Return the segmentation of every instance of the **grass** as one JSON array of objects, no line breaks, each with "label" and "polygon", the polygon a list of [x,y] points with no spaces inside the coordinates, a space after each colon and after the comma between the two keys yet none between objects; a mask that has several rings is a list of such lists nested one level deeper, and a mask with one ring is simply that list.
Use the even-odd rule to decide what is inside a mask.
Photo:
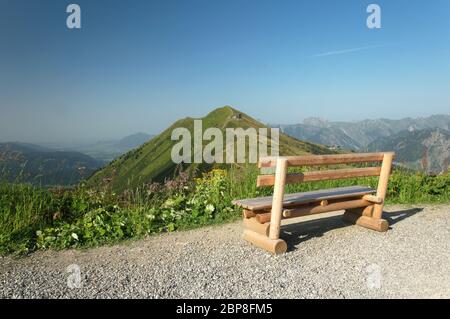
[{"label": "grass", "polygon": [[0,243],[9,243],[7,251],[23,250],[30,244],[29,241],[36,229],[47,226],[51,221],[51,215],[55,210],[55,201],[53,196],[46,190],[37,188],[24,184],[8,184],[4,183],[0,185],[0,225],[1,229],[0,238]]},{"label": "grass", "polygon": [[[145,185],[139,188],[129,189],[119,195],[107,189],[95,190],[80,186],[74,189],[46,189],[23,184],[0,183],[0,254],[25,253],[39,249],[56,249],[88,247],[115,243],[128,239],[140,238],[148,234],[185,229],[237,220],[242,212],[230,204],[233,199],[270,195],[272,191],[271,187],[257,188],[255,183],[258,172],[255,166],[235,166],[228,170],[215,169],[196,178],[185,173],[178,174],[178,178],[164,183]],[[413,204],[418,203],[449,203],[450,174],[431,176],[399,170],[395,170],[389,182],[387,203]],[[361,178],[355,179],[317,182],[289,185],[286,192],[304,191],[359,184],[376,187],[377,178]]]}]

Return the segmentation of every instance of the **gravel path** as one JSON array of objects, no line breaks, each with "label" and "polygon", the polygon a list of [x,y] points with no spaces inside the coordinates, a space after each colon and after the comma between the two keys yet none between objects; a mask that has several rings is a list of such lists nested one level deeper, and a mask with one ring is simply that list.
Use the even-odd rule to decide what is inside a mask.
[{"label": "gravel path", "polygon": [[[146,239],[109,247],[102,247],[88,250],[42,251],[23,258],[0,257],[0,298],[159,298],[233,298],[346,298],[437,297],[450,298],[450,205],[429,206],[388,206],[386,216],[392,227],[387,233],[379,233],[356,226],[348,226],[342,222],[340,214],[332,213],[319,220],[309,218],[304,224],[283,226],[283,234],[288,243],[288,253],[274,257],[241,240],[241,224],[235,223],[183,232],[152,236]],[[68,288],[68,280],[76,278],[76,267],[72,268],[72,273],[67,272],[67,267],[73,264],[78,265],[81,272],[81,287]]]}]

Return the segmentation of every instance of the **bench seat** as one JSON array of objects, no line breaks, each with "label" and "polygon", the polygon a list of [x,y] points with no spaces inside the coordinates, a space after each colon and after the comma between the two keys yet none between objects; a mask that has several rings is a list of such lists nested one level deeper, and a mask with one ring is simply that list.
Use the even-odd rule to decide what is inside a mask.
[{"label": "bench seat", "polygon": [[[343,187],[313,191],[285,194],[283,200],[283,207],[293,207],[302,204],[312,203],[317,201],[339,199],[356,197],[360,197],[376,193],[375,189],[365,186],[350,186],[346,187]],[[268,197],[250,198],[251,199],[234,200],[232,203],[248,210],[255,211],[259,211],[270,210],[272,206],[272,196],[266,196]]]}]

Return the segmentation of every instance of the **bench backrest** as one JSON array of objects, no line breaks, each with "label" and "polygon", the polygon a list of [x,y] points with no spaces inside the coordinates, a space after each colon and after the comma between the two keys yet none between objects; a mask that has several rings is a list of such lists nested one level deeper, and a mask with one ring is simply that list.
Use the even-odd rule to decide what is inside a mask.
[{"label": "bench backrest", "polygon": [[[393,152],[382,152],[380,153],[359,153],[328,155],[312,155],[296,156],[274,157],[260,157],[258,164],[259,168],[266,168],[275,167],[282,162],[286,169],[290,167],[310,166],[343,164],[364,163],[374,162],[381,163],[381,166],[357,168],[345,168],[326,170],[311,171],[300,173],[286,173],[282,184],[290,184],[302,182],[350,178],[389,175],[391,170],[391,165],[394,154]],[[271,174],[267,175],[259,175],[257,179],[257,186],[270,186],[275,184],[276,178],[276,174]]]}]

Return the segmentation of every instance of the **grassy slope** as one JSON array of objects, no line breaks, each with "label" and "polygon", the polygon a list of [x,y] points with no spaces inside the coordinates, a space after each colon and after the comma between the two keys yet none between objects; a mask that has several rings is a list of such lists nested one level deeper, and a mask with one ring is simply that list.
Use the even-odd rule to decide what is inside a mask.
[{"label": "grassy slope", "polygon": [[[177,166],[171,161],[171,153],[172,147],[179,141],[172,141],[171,138],[172,131],[176,128],[186,127],[192,134],[194,122],[194,118],[185,118],[176,122],[162,133],[149,141],[139,148],[121,156],[103,169],[94,174],[88,181],[88,186],[95,186],[107,183],[113,189],[117,191],[122,191],[130,187],[133,188],[143,183],[148,183],[152,181],[160,181],[167,177],[171,177]],[[257,128],[261,128],[265,126],[251,117],[228,106],[217,109],[211,112],[206,116],[202,118],[203,130],[212,127],[221,128],[224,133],[226,128],[233,128],[240,127],[245,129],[250,127]],[[297,155],[310,153],[318,154],[331,153],[326,147],[300,141],[286,135],[280,133],[280,153],[283,155]],[[241,119],[233,118],[233,114],[242,114]],[[208,143],[204,141],[204,146]],[[196,166],[191,163],[191,167]]]}]

